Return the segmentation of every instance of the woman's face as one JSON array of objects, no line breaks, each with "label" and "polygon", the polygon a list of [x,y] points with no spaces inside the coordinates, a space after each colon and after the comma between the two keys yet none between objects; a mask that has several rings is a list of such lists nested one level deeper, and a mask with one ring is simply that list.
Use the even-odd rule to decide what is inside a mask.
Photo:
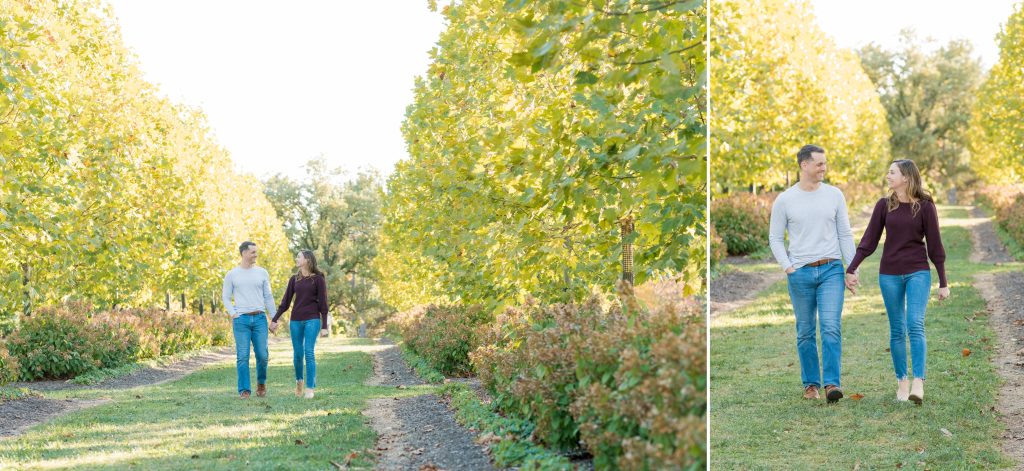
[{"label": "woman's face", "polygon": [[907,179],[900,171],[898,164],[893,163],[889,168],[886,178],[888,185],[891,190],[897,190],[906,188],[907,184]]},{"label": "woman's face", "polygon": [[296,264],[296,266],[300,268],[305,267],[308,263],[308,261],[300,251],[296,256],[295,260]]}]

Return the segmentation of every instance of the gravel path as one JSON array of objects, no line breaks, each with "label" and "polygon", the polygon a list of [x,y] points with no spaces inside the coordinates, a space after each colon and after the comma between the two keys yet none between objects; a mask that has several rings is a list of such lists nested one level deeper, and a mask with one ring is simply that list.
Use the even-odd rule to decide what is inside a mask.
[{"label": "gravel path", "polygon": [[[743,307],[752,302],[764,290],[785,278],[783,270],[775,270],[754,272],[732,271],[724,273],[710,281],[710,308],[712,317],[718,316]],[[742,265],[762,262],[743,257],[729,257],[722,262],[723,265]]]},{"label": "gravel path", "polygon": [[[1024,469],[1024,367],[1024,292],[1024,273],[1018,272],[1001,273],[983,273],[975,276],[975,284],[986,301],[992,327],[996,332],[999,342],[994,361],[997,371],[1004,380],[1004,384],[999,391],[996,407],[1005,427],[1002,437],[1002,450],[1016,461],[1018,469]],[[972,220],[970,224],[974,249],[972,255],[972,262],[997,265],[1014,261],[998,237],[992,220],[978,208],[971,208]]]},{"label": "gravel path", "polygon": [[0,403],[0,439],[7,438],[19,435],[29,428],[63,414],[109,402],[107,399],[93,400],[61,399],[50,399],[34,397]]},{"label": "gravel path", "polygon": [[[379,435],[376,450],[378,457],[378,470],[490,470],[494,469],[485,447],[475,443],[475,434],[458,424],[446,401],[433,393],[410,397],[387,397],[371,400],[364,414],[370,419],[371,426]],[[425,384],[404,361],[397,345],[374,352],[374,375],[366,384],[373,386],[406,386]]]}]

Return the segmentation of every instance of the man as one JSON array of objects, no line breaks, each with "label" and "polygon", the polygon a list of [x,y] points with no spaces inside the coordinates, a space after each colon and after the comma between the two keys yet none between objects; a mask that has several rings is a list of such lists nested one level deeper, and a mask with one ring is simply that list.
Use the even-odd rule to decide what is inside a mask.
[{"label": "man", "polygon": [[238,266],[229,271],[224,278],[222,294],[222,302],[233,321],[233,332],[236,344],[237,382],[239,395],[243,399],[249,399],[251,391],[249,363],[250,342],[255,353],[257,374],[257,397],[266,396],[266,382],[268,359],[268,325],[267,314],[275,309],[268,273],[264,268],[256,266],[257,250],[256,244],[247,240],[240,245],[239,250],[241,260]]},{"label": "man", "polygon": [[[850,262],[856,252],[850,226],[845,198],[839,189],[823,182],[827,168],[825,149],[814,145],[805,145],[797,154],[800,178],[798,183],[779,195],[772,206],[769,235],[769,244],[776,259],[787,275],[789,292],[796,320],[797,346],[805,399],[820,399],[819,390],[824,382],[824,390],[828,403],[834,403],[843,397],[840,380],[841,360],[841,316],[844,300],[845,279],[843,261]],[[816,316],[820,325],[822,349],[820,370],[816,337]],[[787,232],[789,240],[788,253],[784,242]]]}]

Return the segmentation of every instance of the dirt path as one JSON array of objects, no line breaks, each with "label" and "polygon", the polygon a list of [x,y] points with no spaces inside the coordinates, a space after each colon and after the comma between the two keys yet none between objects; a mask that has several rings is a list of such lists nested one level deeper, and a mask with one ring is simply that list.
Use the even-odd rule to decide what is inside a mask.
[{"label": "dirt path", "polygon": [[[434,394],[425,394],[412,397],[388,397],[371,400],[364,413],[379,436],[376,449],[378,454],[378,469],[391,470],[489,470],[494,468],[484,447],[475,443],[475,434],[458,424],[444,399]],[[398,347],[392,346],[374,351],[374,375],[366,384],[372,386],[407,387],[424,383],[403,360]],[[381,343],[387,345],[387,341],[382,339]]]},{"label": "dirt path", "polygon": [[[752,272],[738,271],[731,271],[722,274],[710,281],[710,309],[712,318],[739,309],[751,303],[763,291],[784,278],[784,272],[780,269],[778,270]],[[737,265],[757,263],[744,257],[729,257],[723,261],[723,265]]]},{"label": "dirt path", "polygon": [[[982,273],[975,276],[975,284],[986,301],[992,326],[998,336],[999,344],[994,360],[996,369],[1005,382],[998,395],[996,408],[1006,428],[1002,436],[1002,447],[1004,452],[1015,460],[1018,469],[1024,469],[1024,368],[1024,358],[1021,349],[1024,338],[1024,273],[1010,272],[1006,273]],[[996,265],[1015,261],[998,238],[993,221],[977,208],[971,208],[971,219],[965,225],[970,227],[974,249],[971,258],[972,262]]]}]

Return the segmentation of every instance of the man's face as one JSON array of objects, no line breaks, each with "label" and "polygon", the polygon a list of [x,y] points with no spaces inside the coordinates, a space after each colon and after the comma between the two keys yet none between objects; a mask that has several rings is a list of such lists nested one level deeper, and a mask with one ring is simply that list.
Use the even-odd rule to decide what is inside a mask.
[{"label": "man's face", "polygon": [[822,182],[824,180],[827,169],[827,163],[824,153],[816,152],[811,154],[811,158],[801,163],[801,170],[805,176],[809,177],[809,181],[816,183]]},{"label": "man's face", "polygon": [[242,255],[243,259],[246,263],[255,263],[257,256],[257,246],[250,246],[244,251]]}]

